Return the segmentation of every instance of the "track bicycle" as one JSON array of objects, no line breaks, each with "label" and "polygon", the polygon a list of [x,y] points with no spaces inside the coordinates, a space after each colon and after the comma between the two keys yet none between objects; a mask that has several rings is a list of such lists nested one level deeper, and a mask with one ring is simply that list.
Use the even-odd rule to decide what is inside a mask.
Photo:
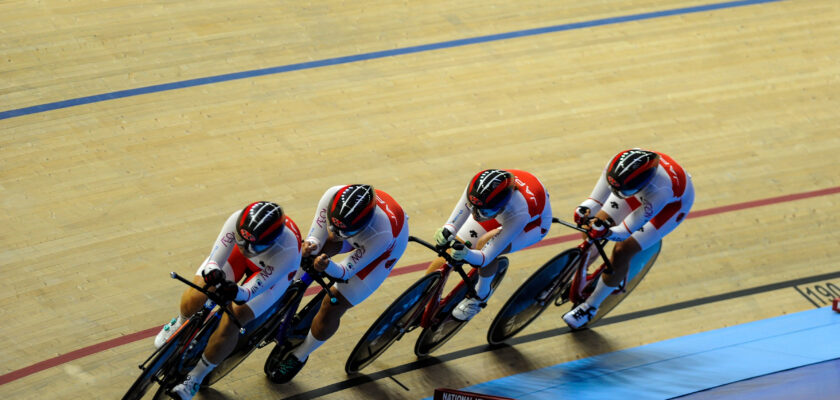
[{"label": "track bicycle", "polygon": [[124,400],[136,400],[142,398],[153,383],[158,383],[159,387],[155,394],[153,399],[160,399],[169,398],[168,392],[176,385],[181,382],[198,362],[210,337],[219,324],[222,314],[226,313],[234,324],[243,329],[241,325],[230,310],[229,303],[223,302],[217,294],[208,291],[209,285],[200,287],[172,271],[169,277],[176,279],[198,291],[208,297],[202,308],[181,325],[165,344],[154,351],[139,367],[143,371],[122,398]]},{"label": "track bicycle", "polygon": [[[320,309],[324,297],[329,296],[331,305],[337,303],[338,299],[330,292],[330,288],[337,283],[346,283],[347,281],[333,278],[326,274],[315,270],[312,266],[315,256],[306,256],[302,259],[301,266],[304,272],[299,279],[292,283],[287,293],[287,300],[284,305],[274,316],[278,322],[277,328],[271,341],[276,343],[264,365],[264,372],[269,379],[274,382],[278,381],[279,368],[283,360],[298,346],[304,341],[310,329],[314,318]],[[312,282],[316,282],[323,288],[302,309],[298,310],[307,289]]]},{"label": "track bicycle", "polygon": [[[271,307],[259,317],[247,324],[245,334],[240,334],[237,345],[228,357],[217,366],[203,381],[202,386],[206,387],[215,383],[236,367],[255,350],[265,347],[273,343],[280,344],[305,338],[312,320],[319,309],[323,298],[332,286],[336,283],[345,281],[334,279],[321,272],[315,271],[312,265],[314,257],[306,256],[301,259],[301,267],[304,272],[299,278],[290,284],[283,296]],[[323,288],[297,315],[296,312],[308,288],[314,281]],[[272,351],[266,362],[264,369],[268,367],[276,351]],[[339,300],[330,294],[330,302],[335,303]]]},{"label": "track bicycle", "polygon": [[[587,238],[579,245],[562,252],[551,259],[529,277],[506,302],[492,322],[488,331],[487,339],[490,344],[500,344],[518,333],[534,320],[552,303],[558,307],[570,302],[573,308],[587,299],[594,289],[602,273],[612,269],[609,258],[603,249],[607,239],[595,240]],[[596,314],[588,323],[579,329],[584,329],[596,323],[620,303],[641,281],[655,262],[661,250],[661,240],[654,245],[635,255],[632,259],[625,278],[617,290],[603,301]],[[592,250],[593,245],[605,263],[588,273],[589,266],[596,260]],[[552,221],[585,233],[587,229],[553,217]]]},{"label": "track bicycle", "polygon": [[[324,282],[324,274],[311,270],[312,258],[304,257],[300,266],[306,271],[300,278],[292,283],[283,295],[266,311],[243,327],[233,316],[226,303],[216,309],[219,299],[215,293],[207,291],[208,286],[201,288],[172,272],[171,276],[207,295],[208,299],[201,310],[186,321],[172,337],[140,366],[143,372],[122,400],[140,399],[154,381],[161,385],[153,398],[157,399],[168,398],[168,392],[176,385],[182,381],[198,361],[206,346],[210,337],[219,324],[222,313],[227,313],[231,319],[241,329],[237,344],[232,352],[209,373],[202,383],[202,387],[210,386],[225,376],[236,367],[255,350],[276,342],[283,343],[292,331],[286,329],[292,324],[292,320],[308,286],[314,281],[324,288],[306,307],[310,309],[315,308],[312,317],[316,313],[325,292],[337,281],[327,278],[329,282]],[[331,297],[331,302],[336,302],[337,298]]]},{"label": "track bicycle", "polygon": [[[468,295],[475,296],[475,287],[478,277],[478,269],[474,268],[467,274],[463,269],[463,261],[454,260],[447,252],[447,248],[460,249],[465,245],[459,242],[451,242],[443,246],[434,246],[423,240],[409,235],[409,240],[430,249],[447,262],[435,271],[422,277],[399,296],[378,318],[361,338],[348,358],[344,370],[349,374],[355,373],[370,364],[396,341],[401,339],[404,334],[419,327],[424,328],[415,343],[414,352],[420,358],[436,350],[457,333],[468,322],[455,319],[450,312]],[[491,284],[491,288],[495,289],[504,277],[508,266],[508,258],[499,256],[498,270]],[[447,279],[453,269],[463,278],[445,297],[441,299]]]}]

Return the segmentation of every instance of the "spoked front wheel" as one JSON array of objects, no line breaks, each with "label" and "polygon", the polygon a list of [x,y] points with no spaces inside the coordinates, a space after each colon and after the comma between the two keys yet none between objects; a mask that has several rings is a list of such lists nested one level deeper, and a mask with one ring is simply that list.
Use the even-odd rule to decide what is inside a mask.
[{"label": "spoked front wheel", "polygon": [[[434,319],[441,322],[432,326],[423,329],[415,345],[415,354],[419,357],[423,357],[438,349],[450,339],[465,326],[468,321],[460,321],[451,316],[452,310],[467,296],[467,285],[461,285],[460,289],[450,297],[448,302],[443,306]],[[505,257],[499,257],[499,269],[491,284],[491,288],[495,289],[500,283],[506,274],[509,260]],[[473,283],[477,282],[478,274],[474,274]]]},{"label": "spoked front wheel", "polygon": [[[157,381],[162,387],[167,381],[169,375],[176,371],[183,357],[186,343],[195,333],[201,322],[199,318],[194,317],[187,320],[178,330],[160,349],[156,351],[151,359],[146,362],[142,373],[121,400],[136,400],[142,398],[149,388],[153,381]],[[157,391],[162,392],[162,388]]]},{"label": "spoked front wheel", "polygon": [[349,374],[357,372],[370,364],[417,322],[413,316],[419,316],[418,307],[424,307],[430,294],[441,279],[440,273],[433,273],[423,277],[416,282],[391,304],[372,325],[362,337],[349,356],[345,366],[345,371]]},{"label": "spoked front wheel", "polygon": [[189,372],[197,365],[204,351],[211,336],[220,323],[222,311],[218,310],[205,319],[195,314],[190,320],[196,323],[203,320],[204,324],[199,327],[198,332],[193,331],[189,332],[182,331],[185,340],[190,339],[189,343],[184,344],[178,349],[181,349],[166,367],[159,381],[160,386],[153,398],[155,400],[171,399],[169,391],[184,380]]},{"label": "spoked front wheel", "polygon": [[559,254],[547,262],[524,282],[508,300],[491,323],[487,336],[489,344],[499,344],[517,334],[541,314],[547,306],[557,299],[561,304],[569,299],[558,299],[569,287],[574,276],[576,262],[580,259],[581,253],[579,249],[573,248]]},{"label": "spoked front wheel", "polygon": [[[176,354],[178,349],[183,343],[183,335],[179,333],[174,337],[162,346],[148,363],[141,374],[123,397],[122,400],[138,400],[142,398],[153,382],[160,374],[164,367],[171,362]],[[190,327],[185,327],[181,329],[186,329]]]}]

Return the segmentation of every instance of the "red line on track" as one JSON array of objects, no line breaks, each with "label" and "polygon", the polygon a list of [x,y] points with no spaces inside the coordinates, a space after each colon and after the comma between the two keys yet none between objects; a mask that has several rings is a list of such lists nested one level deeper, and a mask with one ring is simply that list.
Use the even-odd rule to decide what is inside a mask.
[{"label": "red line on track", "polygon": [[[103,342],[64,354],[0,376],[0,385],[8,383],[27,376],[83,357],[154,336],[160,328],[155,327]],[[722,206],[709,209],[690,212],[687,218],[697,218],[740,210],[829,195],[840,193],[840,186],[831,188],[781,196]],[[570,234],[542,240],[527,249],[552,245],[577,239],[580,234]],[[421,263],[398,268],[392,271],[390,275],[395,276],[420,271],[426,269],[427,263]],[[319,291],[320,287],[313,287],[306,290],[306,295],[313,295]]]}]

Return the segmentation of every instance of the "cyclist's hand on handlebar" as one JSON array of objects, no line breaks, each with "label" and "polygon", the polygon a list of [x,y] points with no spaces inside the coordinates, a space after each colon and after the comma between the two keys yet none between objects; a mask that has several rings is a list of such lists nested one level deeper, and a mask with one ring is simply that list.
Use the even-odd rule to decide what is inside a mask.
[{"label": "cyclist's hand on handlebar", "polygon": [[452,232],[451,232],[445,227],[440,227],[435,233],[434,237],[436,245],[440,247],[446,245],[450,240],[452,236]]},{"label": "cyclist's hand on handlebar", "polygon": [[452,259],[459,261],[464,260],[464,259],[467,255],[469,253],[469,249],[465,246],[457,248],[453,248],[451,255]]},{"label": "cyclist's hand on handlebar", "polygon": [[238,285],[236,283],[229,281],[223,281],[217,289],[216,293],[222,301],[226,303],[231,301],[235,301],[239,291]]},{"label": "cyclist's hand on handlebar", "polygon": [[225,274],[222,270],[217,268],[209,269],[209,271],[205,270],[202,271],[202,276],[206,284],[211,286],[215,286],[225,281],[226,279]]},{"label": "cyclist's hand on handlebar", "polygon": [[610,231],[609,226],[606,222],[602,221],[599,219],[594,219],[587,233],[588,237],[594,240],[602,239],[609,235]]},{"label": "cyclist's hand on handlebar", "polygon": [[319,272],[324,272],[328,266],[330,261],[326,254],[321,254],[314,259],[312,264],[314,269]]},{"label": "cyclist's hand on handlebar", "polygon": [[590,208],[583,206],[578,206],[575,211],[574,216],[574,222],[579,226],[587,224],[589,222]]},{"label": "cyclist's hand on handlebar", "polygon": [[302,244],[301,250],[301,254],[305,256],[313,255],[313,252],[317,249],[317,245],[311,242],[307,241],[303,241]]}]

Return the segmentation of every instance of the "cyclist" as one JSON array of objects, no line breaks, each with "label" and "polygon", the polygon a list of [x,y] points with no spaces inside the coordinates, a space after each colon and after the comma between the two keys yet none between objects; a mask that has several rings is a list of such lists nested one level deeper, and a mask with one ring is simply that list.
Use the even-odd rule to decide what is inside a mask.
[{"label": "cyclist", "polygon": [[[661,153],[634,148],[620,152],[612,158],[601,175],[591,195],[575,209],[574,222],[589,227],[588,237],[595,239],[604,238],[617,242],[611,255],[612,273],[604,273],[589,298],[563,316],[563,320],[573,329],[580,328],[591,320],[603,300],[613,293],[626,277],[631,259],[634,255],[656,243],[678,226],[689,212],[694,200],[694,188],[689,174],[669,156]],[[593,223],[589,223],[592,213],[596,219]]]},{"label": "cyclist", "polygon": [[[477,173],[466,188],[445,225],[435,232],[435,242],[439,245],[445,245],[452,236],[466,245],[463,250],[453,250],[451,256],[457,260],[462,260],[480,269],[476,290],[477,298],[468,296],[453,309],[452,316],[462,322],[471,319],[484,308],[492,292],[490,285],[499,267],[499,255],[516,252],[537,242],[546,236],[552,223],[552,215],[548,192],[538,179],[528,172],[517,170],[488,169]],[[427,273],[431,273],[446,262],[442,257],[430,263]]]},{"label": "cyclist", "polygon": [[[335,284],[331,291],[338,300],[336,304],[330,303],[328,295],[324,300],[318,313],[315,317],[305,340],[281,362],[275,383],[287,383],[302,369],[311,353],[319,347],[337,331],[342,315],[349,309],[361,303],[381,285],[405,250],[408,242],[408,218],[398,203],[389,195],[368,185],[355,184],[333,187],[327,190],[320,201],[307,238],[303,244],[303,254],[317,256],[312,264],[314,268],[332,277],[347,282]],[[335,262],[329,258],[340,253],[350,253],[341,262]]]},{"label": "cyclist", "polygon": [[[209,284],[215,286],[210,289],[227,301],[235,301],[231,311],[243,325],[265,312],[287,289],[301,261],[301,234],[295,223],[285,215],[281,207],[274,203],[261,201],[250,204],[242,210],[234,212],[225,222],[208,257],[200,266],[193,281],[197,285]],[[172,395],[179,397],[183,400],[190,399],[195,395],[207,374],[235,348],[239,332],[238,327],[224,314],[216,331],[211,336],[201,359],[185,380],[172,389]],[[166,324],[154,340],[155,347],[161,347],[184,322],[201,308],[207,299],[205,295],[189,287],[182,295],[179,316]],[[242,285],[235,284],[247,273],[251,274]]]}]

